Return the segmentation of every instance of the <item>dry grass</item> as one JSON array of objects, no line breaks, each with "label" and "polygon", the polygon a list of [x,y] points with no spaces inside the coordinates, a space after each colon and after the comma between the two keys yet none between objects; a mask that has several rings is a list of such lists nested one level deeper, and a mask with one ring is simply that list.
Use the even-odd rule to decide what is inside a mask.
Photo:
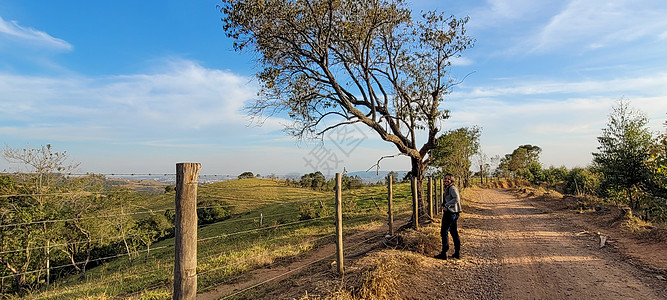
[{"label": "dry grass", "polygon": [[439,250],[440,245],[439,230],[439,223],[432,223],[417,230],[407,229],[397,234],[395,249],[388,249],[372,252],[357,260],[347,261],[345,277],[342,281],[336,276],[331,276],[325,280],[321,279],[318,282],[320,286],[329,286],[327,291],[320,290],[318,295],[313,296],[306,293],[298,300],[312,300],[316,299],[329,300],[371,300],[402,299],[406,290],[412,289],[405,282],[405,278],[413,278],[417,276],[432,263],[429,255]]}]

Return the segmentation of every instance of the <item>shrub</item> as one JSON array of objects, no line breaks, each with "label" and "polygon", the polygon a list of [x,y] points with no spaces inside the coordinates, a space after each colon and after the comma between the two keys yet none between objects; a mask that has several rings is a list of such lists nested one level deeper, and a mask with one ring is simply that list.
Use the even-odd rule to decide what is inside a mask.
[{"label": "shrub", "polygon": [[251,172],[248,171],[244,172],[242,174],[238,175],[238,179],[244,179],[251,178],[255,178],[255,175]]},{"label": "shrub", "polygon": [[583,194],[594,195],[598,194],[600,186],[600,175],[592,172],[588,169],[580,168],[575,168],[571,170],[566,179],[566,192],[573,194]]},{"label": "shrub", "polygon": [[223,201],[214,199],[206,199],[198,203],[197,206],[200,207],[197,211],[198,220],[198,224],[209,224],[221,221],[227,219],[231,217],[231,212],[225,208],[225,204]]}]

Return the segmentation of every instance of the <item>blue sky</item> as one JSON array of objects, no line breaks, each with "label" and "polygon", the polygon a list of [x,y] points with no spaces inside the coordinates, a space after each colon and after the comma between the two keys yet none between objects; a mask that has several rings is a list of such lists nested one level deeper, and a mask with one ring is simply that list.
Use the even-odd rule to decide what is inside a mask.
[{"label": "blue sky", "polygon": [[[242,109],[256,94],[252,54],[234,52],[223,31],[215,0],[181,1],[39,1],[3,0],[0,4],[0,141],[5,147],[22,148],[51,144],[58,151],[66,150],[81,172],[110,173],[173,173],[176,162],[202,162],[202,174],[238,174],[244,171],[281,174],[312,172],[314,166],[328,172],[366,170],[382,156],[396,154],[396,149],[361,127],[327,137],[324,143],[298,142],[281,131],[284,118],[270,118],[260,127],[251,125]],[[663,131],[667,114],[667,5],[665,1],[570,0],[566,1],[492,0],[486,1],[413,1],[413,11],[436,9],[461,17],[470,16],[467,33],[476,39],[476,45],[453,63],[452,76],[465,79],[441,105],[452,111],[451,118],[442,123],[443,130],[475,125],[482,127],[481,147],[488,156],[503,155],[523,144],[537,145],[543,148],[542,165],[587,166],[614,101],[623,98],[648,115],[653,131]],[[401,157],[383,160],[382,170],[409,170],[409,160]],[[17,166],[0,159],[0,170],[15,170]]]}]

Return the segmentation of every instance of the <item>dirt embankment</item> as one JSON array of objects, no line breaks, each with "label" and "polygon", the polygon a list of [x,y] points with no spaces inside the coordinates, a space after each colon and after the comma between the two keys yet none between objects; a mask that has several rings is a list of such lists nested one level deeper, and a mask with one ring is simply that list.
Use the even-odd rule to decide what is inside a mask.
[{"label": "dirt embankment", "polygon": [[271,282],[235,297],[242,299],[576,299],[667,299],[667,242],[661,238],[637,240],[634,233],[620,229],[626,218],[610,208],[583,208],[577,199],[559,199],[560,195],[539,196],[494,189],[472,189],[467,192],[459,225],[463,243],[461,260],[438,260],[431,257],[438,252],[440,245],[438,220],[418,230],[405,230],[396,238],[368,244],[376,249],[367,254],[346,260],[346,275],[342,278],[335,274],[329,260],[316,263],[285,280]]}]

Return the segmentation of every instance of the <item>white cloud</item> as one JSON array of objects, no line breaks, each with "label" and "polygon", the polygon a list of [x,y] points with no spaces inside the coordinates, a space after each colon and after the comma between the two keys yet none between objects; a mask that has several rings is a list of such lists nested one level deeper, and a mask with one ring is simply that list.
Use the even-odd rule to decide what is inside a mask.
[{"label": "white cloud", "polygon": [[534,38],[534,51],[548,51],[577,44],[592,49],[613,46],[647,37],[659,38],[667,28],[667,7],[662,0],[652,0],[639,2],[628,0],[618,0],[614,1],[600,0],[573,0],[560,12],[552,17],[550,21]]},{"label": "white cloud", "polygon": [[451,94],[452,98],[478,98],[517,95],[528,95],[565,94],[581,93],[590,94],[603,94],[616,93],[619,97],[629,92],[642,94],[648,91],[654,94],[667,94],[667,73],[657,73],[650,76],[631,78],[620,78],[605,80],[588,80],[575,82],[550,80],[546,81],[523,81],[517,82],[510,79],[504,80],[500,86],[487,86],[475,87],[469,90],[461,88]]},{"label": "white cloud", "polygon": [[67,42],[61,39],[53,37],[47,33],[31,28],[22,27],[15,21],[6,21],[0,16],[0,36],[5,35],[26,42],[35,43],[40,46],[55,49],[69,51],[73,49],[73,46]]},{"label": "white cloud", "polygon": [[[77,77],[57,78],[0,74],[0,110],[4,123],[3,134],[34,136],[62,136],[53,132],[59,129],[68,132],[67,128],[75,127],[94,128],[94,130],[68,131],[72,139],[123,138],[149,136],[153,139],[160,139],[174,135],[230,136],[242,134],[249,122],[243,110],[244,104],[256,96],[256,85],[250,78],[237,75],[229,71],[206,68],[194,62],[181,60],[173,60],[166,63],[164,70],[154,73],[113,76],[98,78]],[[271,118],[259,129],[249,129],[250,132],[264,132],[278,129],[278,119]]]},{"label": "white cloud", "polygon": [[449,60],[453,66],[469,66],[474,64],[474,61],[471,59],[463,57],[453,57],[449,59]]}]

